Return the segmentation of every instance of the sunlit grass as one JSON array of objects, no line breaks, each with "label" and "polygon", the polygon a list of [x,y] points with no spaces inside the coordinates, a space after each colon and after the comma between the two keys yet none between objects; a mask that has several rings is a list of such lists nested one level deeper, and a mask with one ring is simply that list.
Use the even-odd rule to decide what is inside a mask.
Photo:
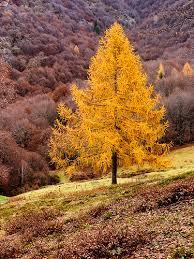
[{"label": "sunlit grass", "polygon": [[[111,180],[110,175],[100,179],[76,182],[69,182],[67,178],[62,171],[58,172],[61,181],[59,185],[49,186],[13,197],[8,200],[5,196],[0,196],[0,223],[9,219],[9,217],[15,214],[31,210],[38,210],[44,207],[55,207],[61,211],[65,211],[66,216],[80,210],[85,210],[97,204],[113,202],[116,199],[122,196],[126,189],[131,192],[137,188],[142,188],[147,184],[161,183],[164,184],[178,178],[183,178],[194,174],[194,146],[176,150],[170,153],[169,157],[172,162],[172,166],[164,171],[158,172],[151,172],[144,174],[131,176],[130,171],[128,177],[124,178],[118,178],[118,186],[111,186]],[[120,175],[122,170],[118,170]]]},{"label": "sunlit grass", "polygon": [[7,202],[8,198],[4,196],[1,196],[0,194],[0,204],[4,204],[3,203]]},{"label": "sunlit grass", "polygon": [[172,151],[169,157],[172,162],[172,166],[176,169],[180,168],[184,168],[185,170],[190,169],[194,169],[194,146],[190,146],[188,147],[182,148]]},{"label": "sunlit grass", "polygon": [[[171,162],[171,167],[163,171],[157,172],[150,172],[145,174],[139,175],[135,175],[132,177],[118,178],[118,184],[124,184],[129,183],[137,184],[140,182],[149,182],[163,180],[177,176],[180,177],[186,173],[190,173],[190,174],[194,173],[194,146],[179,149],[172,151],[169,158]],[[111,181],[110,177],[106,177],[101,179],[84,181],[78,182],[69,182],[67,177],[63,175],[65,174],[61,170],[58,174],[61,183],[56,186],[48,186],[35,191],[33,191],[20,195],[21,197],[25,197],[26,200],[36,199],[40,198],[48,193],[52,193],[55,192],[61,195],[64,195],[68,193],[84,191],[96,189],[102,187],[108,187],[111,185]]]},{"label": "sunlit grass", "polygon": [[[21,195],[21,196],[25,196],[26,199],[32,199],[37,198],[42,195],[45,195],[46,193],[55,192],[60,193],[61,195],[69,193],[76,192],[91,190],[101,187],[107,187],[111,185],[111,179],[109,178],[101,178],[103,179],[91,180],[79,182],[66,182],[62,184],[55,186],[50,186],[40,189],[36,191],[32,191]],[[138,181],[135,179],[123,178],[119,178],[118,180],[118,184],[123,184]]]}]

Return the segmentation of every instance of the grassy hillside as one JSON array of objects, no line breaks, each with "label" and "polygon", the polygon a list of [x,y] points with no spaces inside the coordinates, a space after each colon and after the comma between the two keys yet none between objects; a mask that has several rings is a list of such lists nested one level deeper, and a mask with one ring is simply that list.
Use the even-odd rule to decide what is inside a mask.
[{"label": "grassy hillside", "polygon": [[[151,182],[159,180],[163,180],[168,179],[172,177],[178,177],[182,175],[192,173],[194,170],[194,146],[190,146],[188,147],[182,148],[172,151],[168,158],[171,162],[171,166],[164,171],[160,172],[152,172],[140,175],[135,175],[131,176],[133,172],[129,171],[121,170],[120,168],[118,182],[120,184],[137,184],[141,182]],[[76,192],[90,190],[95,189],[101,187],[110,187],[110,178],[106,177],[102,179],[86,181],[78,182],[69,182],[65,176],[63,172],[58,172],[61,180],[61,184],[54,186],[50,186],[40,189],[36,191],[28,192],[17,197],[20,198],[24,198],[28,200],[37,199],[41,198],[43,194],[44,195],[48,195],[52,193],[66,194],[72,192]]]},{"label": "grassy hillside", "polygon": [[[172,166],[165,172],[151,172],[147,174],[126,178],[119,178],[119,185],[111,187],[109,178],[76,183],[70,183],[63,179],[63,183],[57,186],[49,186],[41,190],[30,192],[11,198],[8,203],[0,206],[0,258],[68,258],[193,258],[193,252],[192,235],[193,231],[194,159],[194,147],[187,147],[173,151],[170,155],[172,159]],[[124,176],[130,176],[129,172],[125,172]]]}]

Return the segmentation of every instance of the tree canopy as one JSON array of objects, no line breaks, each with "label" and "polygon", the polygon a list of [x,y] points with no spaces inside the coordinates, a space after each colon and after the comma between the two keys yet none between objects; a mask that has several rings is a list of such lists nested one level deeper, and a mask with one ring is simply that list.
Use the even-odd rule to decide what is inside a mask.
[{"label": "tree canopy", "polygon": [[69,171],[76,170],[80,167],[92,167],[96,170],[100,170],[106,172],[112,167],[112,183],[116,183],[117,166],[129,168],[133,164],[141,166],[147,163],[160,167],[164,165],[164,157],[168,149],[169,145],[160,143],[160,139],[164,136],[167,126],[167,122],[164,122],[165,108],[159,104],[159,96],[155,96],[153,86],[149,86],[147,82],[147,77],[143,70],[139,56],[135,54],[133,48],[120,25],[116,22],[111,28],[106,31],[104,36],[100,41],[98,50],[96,54],[92,59],[88,73],[88,87],[84,89],[79,89],[75,84],[72,88],[72,95],[77,107],[76,113],[62,105],[58,107],[59,118],[56,123],[52,136],[50,144],[51,149],[50,154],[53,161],[60,167],[67,167]]}]

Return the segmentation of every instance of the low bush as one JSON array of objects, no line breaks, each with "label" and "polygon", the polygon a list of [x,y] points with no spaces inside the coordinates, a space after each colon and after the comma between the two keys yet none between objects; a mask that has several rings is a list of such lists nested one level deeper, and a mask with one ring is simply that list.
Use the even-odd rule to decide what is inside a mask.
[{"label": "low bush", "polygon": [[74,172],[70,175],[69,180],[73,182],[76,181],[84,180],[93,179],[97,177],[97,175],[91,170],[85,169],[87,170],[77,171],[79,172]]},{"label": "low bush", "polygon": [[[44,207],[40,207],[40,203],[33,203],[34,208],[24,207],[19,213],[15,213],[4,225],[5,237],[0,239],[0,258],[26,258],[30,259],[37,258],[81,259],[110,258],[114,259],[125,258],[140,258],[140,255],[150,255],[147,257],[160,253],[165,259],[174,252],[172,258],[180,258],[177,256],[185,256],[185,258],[192,258],[190,251],[192,224],[192,203],[194,180],[193,176],[185,179],[176,181],[167,185],[141,186],[137,189],[131,187],[131,185],[122,185],[117,188],[111,189],[104,187],[100,189],[90,190],[83,192],[69,193],[64,197],[62,193],[57,193],[52,191],[39,198]],[[189,238],[188,245],[185,249],[176,249],[177,244],[172,242],[176,239],[183,244],[186,242],[185,235]],[[103,202],[96,204],[96,198],[101,201],[103,197]],[[55,198],[56,203],[52,203]],[[15,202],[21,202],[16,199]]]},{"label": "low bush", "polygon": [[7,166],[0,164],[0,194],[5,192],[8,187],[9,182],[10,168],[7,167]]},{"label": "low bush", "polygon": [[59,232],[62,228],[64,224],[58,224],[57,217],[60,216],[60,212],[54,209],[50,208],[48,209],[43,209],[39,211],[34,211],[28,210],[28,212],[26,212],[18,216],[12,218],[12,220],[7,223],[4,228],[7,234],[11,235],[14,234],[19,233],[24,241],[31,241],[36,237],[40,235],[43,237],[43,236],[47,236],[47,235]]},{"label": "low bush", "polygon": [[188,250],[183,247],[182,247],[178,249],[174,252],[173,253],[171,257],[169,258],[172,259],[192,259],[194,254],[191,250]]},{"label": "low bush", "polygon": [[[18,146],[13,137],[8,133],[0,130],[0,163],[4,169],[4,174],[2,174],[1,188],[4,194],[8,195],[15,194],[22,190],[24,191],[29,189],[36,188],[40,187],[40,186],[48,184],[49,180],[48,166],[42,157],[37,153],[28,151]],[[6,175],[6,180],[4,179]]]},{"label": "low bush", "polygon": [[68,90],[66,85],[61,85],[55,89],[52,93],[51,95],[52,99],[56,102],[58,102],[68,94],[70,94]]},{"label": "low bush", "polygon": [[186,180],[180,180],[174,183],[169,184],[168,186],[153,188],[144,191],[137,195],[134,201],[134,209],[133,207],[134,212],[143,212],[171,205],[186,199],[190,197],[193,197],[194,193],[194,180],[192,177],[190,181]]},{"label": "low bush", "polygon": [[90,230],[85,230],[78,233],[64,240],[64,245],[59,254],[58,258],[63,259],[67,258],[78,259],[83,258],[81,259],[106,258],[121,258],[121,256],[126,256],[135,250],[138,246],[146,243],[151,240],[151,236],[142,228],[132,228],[127,225],[122,225],[110,224],[105,226],[101,225],[94,228]]}]

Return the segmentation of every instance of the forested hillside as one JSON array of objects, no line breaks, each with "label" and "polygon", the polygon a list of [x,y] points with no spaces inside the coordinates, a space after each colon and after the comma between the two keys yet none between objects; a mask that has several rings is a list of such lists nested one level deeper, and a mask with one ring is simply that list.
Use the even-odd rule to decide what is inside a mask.
[{"label": "forested hillside", "polygon": [[47,92],[53,90],[60,82],[67,83],[77,78],[82,79],[86,79],[86,70],[89,60],[97,46],[98,36],[102,32],[116,20],[120,21],[126,28],[128,33],[139,53],[144,60],[154,60],[158,58],[176,58],[178,52],[178,57],[182,62],[191,61],[193,62],[194,56],[192,45],[193,36],[192,25],[192,20],[193,8],[192,1],[179,1],[173,0],[157,1],[110,1],[106,0],[96,1],[86,1],[82,0],[72,1],[53,0],[45,1],[37,0],[33,1],[11,0],[6,8],[1,8],[1,18],[0,16],[1,28],[0,32],[1,40],[1,54],[14,70],[13,77],[16,81],[26,81],[32,86],[31,90],[26,84],[23,88],[24,94],[38,91]]},{"label": "forested hillside", "polygon": [[192,15],[193,15],[193,1],[173,0],[156,1],[152,0],[124,0],[120,1],[102,0],[98,1],[80,0],[5,0],[0,3],[0,103],[0,192],[10,194],[50,183],[54,183],[58,180],[48,175],[49,167],[53,168],[48,155],[48,140],[50,136],[50,132],[57,115],[56,109],[59,102],[64,102],[69,106],[73,106],[70,94],[70,86],[75,80],[80,87],[85,87],[90,59],[94,54],[97,48],[99,38],[107,27],[117,20],[123,25],[130,40],[143,61],[145,69],[149,76],[150,82],[154,83],[156,91],[160,92],[163,102],[167,108],[167,117],[170,126],[165,140],[172,141],[177,145],[194,141],[194,78],[193,74],[194,56],[194,50],[192,45],[194,38]]}]

